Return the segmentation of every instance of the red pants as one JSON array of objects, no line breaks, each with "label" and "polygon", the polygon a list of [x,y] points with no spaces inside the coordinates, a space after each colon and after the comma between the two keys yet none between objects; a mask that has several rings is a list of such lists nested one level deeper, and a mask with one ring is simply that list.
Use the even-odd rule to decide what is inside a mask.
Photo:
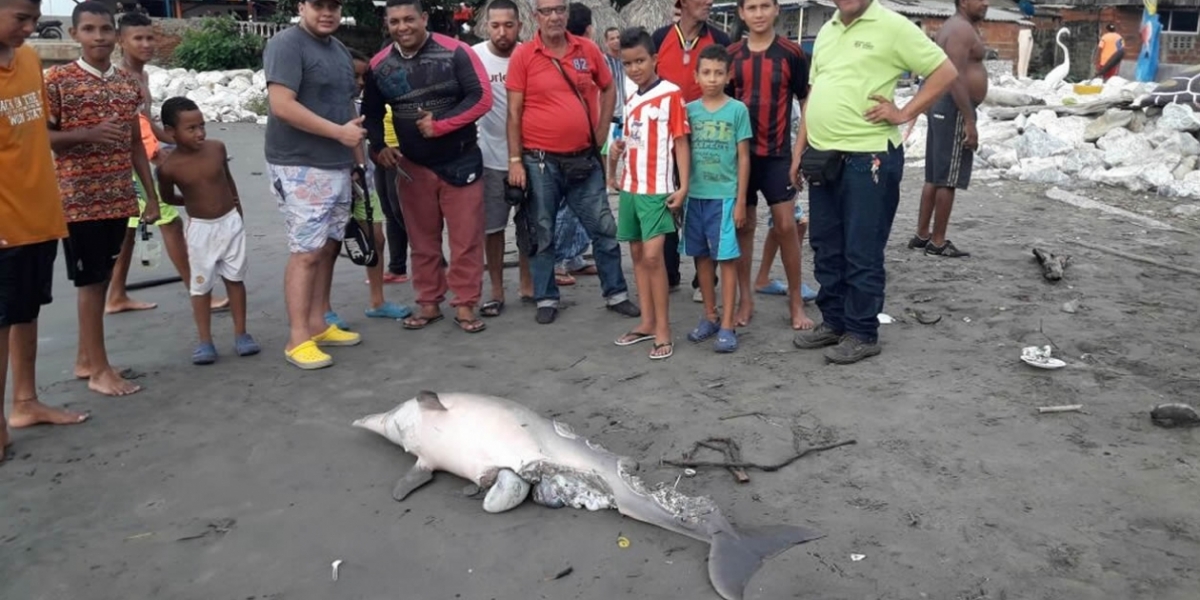
[{"label": "red pants", "polygon": [[[404,181],[397,191],[411,249],[411,275],[417,303],[421,305],[440,305],[445,299],[447,288],[455,294],[450,306],[476,306],[481,300],[484,266],[484,202],[482,178],[464,187],[455,187],[445,182],[432,171],[402,158],[399,166],[413,178],[412,182]],[[443,220],[449,233],[450,257],[448,270],[442,266]]]},{"label": "red pants", "polygon": [[1102,80],[1106,82],[1113,77],[1117,75],[1119,71],[1120,65],[1115,65],[1105,72],[1101,73]]}]

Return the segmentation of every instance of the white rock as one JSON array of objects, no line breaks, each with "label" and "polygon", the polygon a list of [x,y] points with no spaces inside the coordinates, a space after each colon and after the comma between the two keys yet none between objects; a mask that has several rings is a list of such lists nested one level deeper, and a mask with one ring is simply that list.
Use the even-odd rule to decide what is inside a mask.
[{"label": "white rock", "polygon": [[232,77],[227,86],[230,90],[239,91],[251,89],[254,86],[249,77],[243,76]]},{"label": "white rock", "polygon": [[266,80],[265,73],[262,69],[253,73],[251,80],[256,88],[261,88],[265,89],[266,85]]},{"label": "white rock", "polygon": [[1190,217],[1200,215],[1200,204],[1182,204],[1176,206],[1171,209],[1172,214],[1184,217]]},{"label": "white rock", "polygon": [[163,97],[171,97],[180,96],[186,94],[188,90],[186,89],[184,80],[181,78],[177,78],[171,80],[166,86],[161,96],[155,96],[156,98]]},{"label": "white rock", "polygon": [[1015,167],[1018,173],[1018,180],[1036,183],[1059,185],[1069,182],[1070,178],[1058,168],[1058,159],[1054,157],[1045,157],[1043,158],[1032,158],[1023,161]]},{"label": "white rock", "polygon": [[1027,122],[1027,126],[1031,125],[1036,126],[1044,130],[1048,130],[1048,125],[1059,119],[1057,115],[1054,111],[1047,109],[1039,111],[1028,117]]},{"label": "white rock", "polygon": [[1172,171],[1173,168],[1161,163],[1152,163],[1145,167],[1141,172],[1139,176],[1142,181],[1156,189],[1177,183]]},{"label": "white rock", "polygon": [[1187,174],[1195,170],[1197,165],[1198,158],[1195,156],[1184,156],[1179,165],[1174,169],[1173,174],[1177,180],[1183,180]]},{"label": "white rock", "polygon": [[188,74],[189,72],[188,70],[180,68],[175,68],[168,71],[168,75],[173,79],[177,79],[182,77]]},{"label": "white rock", "polygon": [[188,91],[185,96],[199,105],[201,109],[203,109],[210,105],[207,101],[213,96],[213,92],[207,88],[199,88]]},{"label": "white rock", "polygon": [[1025,92],[996,86],[989,86],[987,94],[985,98],[985,102],[992,105],[1001,106],[1014,107],[1044,104],[1044,100]]},{"label": "white rock", "polygon": [[1020,158],[1045,157],[1063,154],[1071,150],[1072,146],[1066,142],[1050,135],[1038,126],[1028,125],[1015,144],[1017,154]]},{"label": "white rock", "polygon": [[1012,121],[993,121],[985,124],[981,121],[977,123],[977,128],[981,147],[997,145],[1004,142],[1008,142],[1014,139],[1018,134],[1017,128]]},{"label": "white rock", "polygon": [[1126,129],[1118,128],[1110,131],[1096,141],[1096,145],[1099,149],[1104,150],[1122,145],[1127,142],[1130,138],[1134,137],[1133,133]]},{"label": "white rock", "polygon": [[1078,174],[1077,177],[1082,180],[1096,183],[1100,183],[1106,175],[1106,170],[1101,166],[1089,166],[1081,169]]},{"label": "white rock", "polygon": [[1016,165],[1018,161],[1017,151],[1014,149],[1009,149],[1005,148],[992,154],[987,160],[992,167],[1005,170],[1009,169]]},{"label": "white rock", "polygon": [[1139,166],[1121,166],[1104,171],[1101,175],[1098,175],[1097,182],[1116,187],[1124,187],[1132,191],[1137,192],[1145,191],[1149,188],[1149,184],[1140,177],[1143,167]]},{"label": "white rock", "polygon": [[1099,167],[1103,168],[1104,162],[1103,158],[1104,153],[1089,146],[1085,146],[1062,157],[1060,164],[1060,169],[1065,173],[1073,175],[1079,173],[1086,168],[1091,167]]},{"label": "white rock", "polygon": [[1125,128],[1131,121],[1134,114],[1130,111],[1115,109],[1111,109],[1104,114],[1088,123],[1085,127],[1082,138],[1086,142],[1094,142],[1098,140],[1110,131],[1117,128]]},{"label": "white rock", "polygon": [[1200,155],[1200,142],[1190,133],[1179,131],[1169,132],[1167,139],[1157,146],[1157,151],[1184,156],[1195,156]]},{"label": "white rock", "polygon": [[1158,127],[1168,129],[1179,131],[1187,131],[1192,132],[1200,130],[1200,119],[1198,119],[1190,106],[1176,103],[1164,105],[1162,115],[1158,121]]},{"label": "white rock", "polygon": [[210,87],[217,85],[224,85],[229,81],[230,77],[226,72],[217,71],[199,73],[196,77],[196,79],[201,86]]},{"label": "white rock", "polygon": [[269,118],[266,116],[259,116],[255,122],[259,125],[266,125]]},{"label": "white rock", "polygon": [[1048,134],[1065,142],[1071,146],[1079,146],[1085,143],[1084,137],[1084,133],[1090,121],[1088,118],[1077,116],[1068,116],[1060,118],[1048,123],[1045,129]]}]

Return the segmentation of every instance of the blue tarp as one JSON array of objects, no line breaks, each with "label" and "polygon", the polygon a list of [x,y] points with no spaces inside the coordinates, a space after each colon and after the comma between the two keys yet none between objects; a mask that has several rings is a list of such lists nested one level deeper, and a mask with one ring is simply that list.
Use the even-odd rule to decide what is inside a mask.
[{"label": "blue tarp", "polygon": [[1148,10],[1144,10],[1141,28],[1141,48],[1137,62],[1135,80],[1142,82],[1150,82],[1156,80],[1160,52],[1161,24],[1156,14],[1151,14]]}]

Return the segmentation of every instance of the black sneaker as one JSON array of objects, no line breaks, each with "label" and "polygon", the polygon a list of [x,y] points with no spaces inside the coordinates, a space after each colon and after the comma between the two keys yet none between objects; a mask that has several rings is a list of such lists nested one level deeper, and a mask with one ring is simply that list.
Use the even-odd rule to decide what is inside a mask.
[{"label": "black sneaker", "polygon": [[930,238],[925,238],[923,239],[918,236],[914,235],[909,241],[907,245],[908,249],[921,249],[926,248],[929,244]]},{"label": "black sneaker", "polygon": [[837,344],[843,336],[843,334],[834,330],[824,323],[822,323],[811,330],[798,332],[794,337],[793,342],[794,346],[801,349],[815,349],[832,345]]},{"label": "black sneaker", "polygon": [[536,322],[540,324],[549,324],[555,321],[558,311],[557,307],[549,306],[539,307],[536,313]]},{"label": "black sneaker", "polygon": [[969,257],[971,253],[959,250],[948,238],[943,246],[938,247],[929,242],[925,249],[925,255],[936,256],[955,258]]},{"label": "black sneaker", "polygon": [[641,311],[636,305],[627,299],[615,304],[611,304],[607,306],[607,309],[618,313],[624,316],[634,318],[641,316]]},{"label": "black sneaker", "polygon": [[825,351],[825,359],[836,364],[852,364],[869,357],[879,355],[881,351],[881,347],[878,342],[866,342],[853,335],[848,334],[843,336],[837,345]]}]

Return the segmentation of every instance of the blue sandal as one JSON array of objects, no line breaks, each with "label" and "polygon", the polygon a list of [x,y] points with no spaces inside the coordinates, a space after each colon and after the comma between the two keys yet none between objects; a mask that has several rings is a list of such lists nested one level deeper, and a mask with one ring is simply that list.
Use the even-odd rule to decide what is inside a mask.
[{"label": "blue sandal", "polygon": [[192,362],[196,365],[209,365],[215,363],[218,355],[214,344],[210,342],[205,343],[201,342],[195,347],[192,354]]},{"label": "blue sandal", "polygon": [[[401,320],[411,316],[412,310],[408,306],[400,305],[390,302],[385,302],[377,308],[369,308],[364,311],[365,316],[369,318],[384,318],[396,320]],[[347,328],[338,326],[343,329]]]},{"label": "blue sandal", "polygon": [[736,331],[729,329],[720,329],[717,334],[717,338],[714,346],[714,350],[719,353],[730,353],[735,351],[738,345]]},{"label": "blue sandal", "polygon": [[260,353],[260,347],[250,334],[247,333],[236,337],[235,342],[235,349],[237,354],[244,357],[254,355]]},{"label": "blue sandal", "polygon": [[687,339],[692,342],[701,342],[710,338],[718,333],[719,329],[719,325],[715,322],[702,318],[696,327],[687,335]]},{"label": "blue sandal", "polygon": [[324,318],[327,325],[333,325],[345,331],[352,331],[351,327],[340,318],[337,313],[331,310],[325,313]]},{"label": "blue sandal", "polygon": [[767,285],[757,288],[756,292],[760,294],[785,296],[789,293],[786,284],[782,281],[778,279],[772,279]]}]

